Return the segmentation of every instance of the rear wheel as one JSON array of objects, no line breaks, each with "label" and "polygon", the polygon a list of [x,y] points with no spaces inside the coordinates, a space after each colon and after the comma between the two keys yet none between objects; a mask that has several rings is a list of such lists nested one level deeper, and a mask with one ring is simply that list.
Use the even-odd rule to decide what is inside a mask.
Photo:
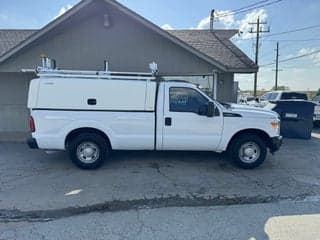
[{"label": "rear wheel", "polygon": [[106,158],[108,157],[110,150],[107,143],[103,137],[97,134],[93,133],[81,133],[72,139],[69,146],[69,152],[72,162],[80,168],[85,169],[95,169],[101,166]]},{"label": "rear wheel", "polygon": [[238,166],[245,169],[251,169],[255,168],[259,166],[263,163],[266,158],[267,152],[267,147],[265,141],[260,137],[257,135],[244,134],[235,139],[232,144],[230,151],[230,154],[233,162]]}]

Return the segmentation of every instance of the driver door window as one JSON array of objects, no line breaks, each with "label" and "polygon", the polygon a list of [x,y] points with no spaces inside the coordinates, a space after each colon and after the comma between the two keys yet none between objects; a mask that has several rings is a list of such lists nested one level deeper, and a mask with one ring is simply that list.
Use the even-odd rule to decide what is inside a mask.
[{"label": "driver door window", "polygon": [[169,110],[171,112],[189,112],[193,113],[198,114],[199,112],[200,107],[206,105],[208,102],[208,100],[194,89],[182,87],[171,87],[169,90],[169,103],[170,101]]}]

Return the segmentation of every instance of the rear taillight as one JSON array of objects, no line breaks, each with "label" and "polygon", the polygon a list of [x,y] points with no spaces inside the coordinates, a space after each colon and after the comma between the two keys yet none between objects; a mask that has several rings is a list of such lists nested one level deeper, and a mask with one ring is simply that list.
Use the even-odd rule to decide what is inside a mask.
[{"label": "rear taillight", "polygon": [[36,128],[35,130],[35,124],[34,120],[32,116],[30,116],[29,122],[30,130],[31,132],[35,132]]}]

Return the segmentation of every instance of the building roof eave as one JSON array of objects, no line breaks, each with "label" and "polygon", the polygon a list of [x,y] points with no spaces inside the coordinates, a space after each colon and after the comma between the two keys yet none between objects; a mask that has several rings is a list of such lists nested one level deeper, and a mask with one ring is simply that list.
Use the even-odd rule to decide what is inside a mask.
[{"label": "building roof eave", "polygon": [[228,67],[227,72],[237,73],[241,73],[245,74],[245,73],[249,74],[258,72],[259,68],[258,67],[255,67],[251,68],[229,68]]}]

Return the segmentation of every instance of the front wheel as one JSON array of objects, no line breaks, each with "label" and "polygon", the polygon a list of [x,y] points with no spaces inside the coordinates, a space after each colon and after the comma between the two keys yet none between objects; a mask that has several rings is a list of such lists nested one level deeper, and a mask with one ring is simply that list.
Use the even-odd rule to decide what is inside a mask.
[{"label": "front wheel", "polygon": [[233,142],[230,151],[231,156],[232,160],[235,164],[241,168],[247,169],[251,169],[255,168],[259,166],[263,163],[266,158],[267,152],[267,147],[265,141],[260,137],[256,135],[245,134],[240,136],[236,139]]},{"label": "front wheel", "polygon": [[70,142],[69,151],[72,162],[80,168],[85,169],[93,169],[97,168],[101,166],[108,155],[110,150],[109,151],[108,145],[103,137],[97,134],[93,133],[82,133],[77,136]]}]

